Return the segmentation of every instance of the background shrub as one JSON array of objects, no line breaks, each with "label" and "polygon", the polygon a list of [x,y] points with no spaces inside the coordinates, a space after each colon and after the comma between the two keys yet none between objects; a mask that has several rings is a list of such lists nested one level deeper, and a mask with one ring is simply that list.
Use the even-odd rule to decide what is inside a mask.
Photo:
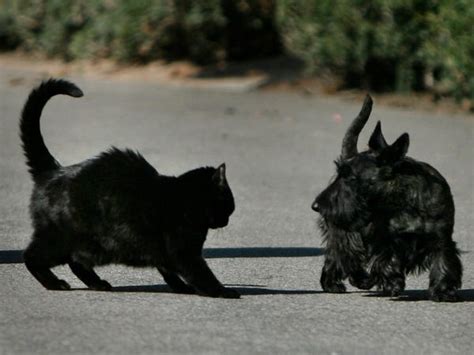
[{"label": "background shrub", "polygon": [[111,58],[123,62],[145,62],[157,59],[171,60],[185,58],[204,64],[228,60],[242,60],[278,54],[286,51],[304,60],[308,73],[331,73],[342,78],[345,86],[384,91],[432,90],[436,95],[451,95],[458,99],[468,98],[474,101],[474,7],[471,0],[198,0],[0,0],[0,50],[19,48],[69,60],[81,58]]},{"label": "background shrub", "polygon": [[275,3],[271,0],[243,0],[237,1],[215,0],[18,0],[0,0],[0,49],[11,49],[19,46],[26,51],[38,51],[51,56],[59,56],[66,60],[89,58],[104,58],[108,57],[125,62],[144,62],[160,58],[169,59],[188,58],[199,63],[209,63],[227,59],[245,59],[278,53],[280,46],[279,37],[273,24]]},{"label": "background shrub", "polygon": [[473,80],[474,76],[474,39],[473,35],[474,9],[470,0],[354,0],[278,0],[277,17],[280,30],[286,49],[306,61],[308,71],[313,73],[328,71],[342,77],[346,86],[368,88],[381,91],[403,91],[431,89],[441,94],[450,94],[459,99],[463,97],[473,98],[474,92]]}]

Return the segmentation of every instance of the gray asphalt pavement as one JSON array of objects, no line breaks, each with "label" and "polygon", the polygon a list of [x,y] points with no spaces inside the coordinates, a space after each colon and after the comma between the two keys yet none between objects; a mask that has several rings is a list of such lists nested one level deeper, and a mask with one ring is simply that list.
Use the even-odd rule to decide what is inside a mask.
[{"label": "gray asphalt pavement", "polygon": [[27,210],[31,184],[23,159],[17,134],[18,115],[33,84],[28,73],[23,73],[24,81],[13,80],[20,74],[0,69],[0,354],[32,353],[49,354],[84,353],[215,353],[430,354],[472,354],[474,343],[474,268],[472,231],[474,199],[473,118],[461,115],[435,114],[382,107],[375,102],[373,114],[361,137],[359,147],[364,146],[377,120],[381,119],[386,137],[391,141],[407,130],[411,135],[410,156],[428,162],[437,168],[451,184],[457,210],[454,238],[461,249],[465,272],[461,304],[436,304],[426,299],[427,274],[408,277],[406,293],[399,299],[384,298],[350,288],[346,295],[323,294],[318,282],[323,260],[320,232],[316,229],[316,214],[309,209],[315,194],[325,186],[334,172],[333,161],[337,156],[345,129],[360,107],[361,102],[348,103],[335,98],[264,92],[237,93],[230,91],[163,87],[159,85],[75,79],[86,95],[80,99],[56,97],[46,106],[42,122],[44,138],[53,155],[64,164],[76,163],[94,155],[112,145],[137,149],[163,174],[178,174],[199,166],[226,163],[229,183],[234,192],[237,208],[227,228],[209,234],[206,253],[210,266],[222,282],[239,290],[243,295],[241,300],[212,299],[171,293],[156,270],[111,266],[99,268],[98,273],[116,288],[108,293],[90,291],[64,266],[54,270],[75,289],[69,292],[53,292],[43,289],[17,260],[20,250],[27,245],[32,231]]}]

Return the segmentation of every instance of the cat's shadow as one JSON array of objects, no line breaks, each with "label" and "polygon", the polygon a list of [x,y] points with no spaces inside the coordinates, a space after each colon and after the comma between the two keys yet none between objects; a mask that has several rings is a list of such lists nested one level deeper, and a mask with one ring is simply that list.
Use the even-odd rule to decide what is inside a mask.
[{"label": "cat's shadow", "polygon": [[[325,292],[321,290],[291,289],[284,290],[282,289],[269,289],[262,285],[228,284],[226,286],[236,290],[243,296],[268,295],[293,295],[324,294]],[[384,296],[377,292],[371,292],[367,293],[367,291],[358,290],[339,294],[334,294],[335,297],[357,293],[364,297],[386,299],[387,301],[402,302],[412,302],[423,301],[432,302],[428,297],[428,292],[425,290],[407,290],[401,295],[395,298]],[[119,286],[113,287],[110,292],[133,293],[174,293],[169,286],[161,283],[156,285],[145,285]],[[457,291],[460,298],[460,301],[455,303],[474,302],[474,289],[462,289]],[[74,291],[91,291],[86,288],[75,288]]]},{"label": "cat's shadow", "polygon": [[[320,248],[306,247],[238,247],[234,248],[205,248],[203,251],[203,256],[210,259],[215,258],[256,258],[279,257],[305,257],[320,256],[324,254],[324,249]],[[0,250],[0,264],[8,264],[23,263],[23,250]]]},{"label": "cat's shadow", "polygon": [[[239,284],[237,285],[226,285],[239,292],[242,296],[263,295],[294,295],[317,294],[322,293],[322,291],[312,290],[292,290],[272,289],[266,288],[261,285],[245,285]],[[167,285],[161,284],[159,285],[147,285],[125,286],[118,286],[112,288],[111,292],[143,293],[174,293]],[[85,288],[80,290],[86,290]]]},{"label": "cat's shadow", "polygon": [[10,264],[23,263],[23,250],[0,250],[0,264]]}]

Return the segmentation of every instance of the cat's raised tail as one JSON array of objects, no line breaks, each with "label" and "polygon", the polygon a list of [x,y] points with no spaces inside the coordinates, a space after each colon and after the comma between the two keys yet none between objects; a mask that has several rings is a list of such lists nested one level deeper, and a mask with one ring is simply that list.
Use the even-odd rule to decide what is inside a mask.
[{"label": "cat's raised tail", "polygon": [[57,169],[60,165],[47,149],[40,131],[40,119],[43,108],[50,98],[59,94],[68,95],[74,97],[79,97],[83,96],[83,92],[74,84],[65,80],[52,79],[43,82],[31,92],[24,106],[20,120],[20,135],[25,156],[29,171],[34,179],[44,172]]}]

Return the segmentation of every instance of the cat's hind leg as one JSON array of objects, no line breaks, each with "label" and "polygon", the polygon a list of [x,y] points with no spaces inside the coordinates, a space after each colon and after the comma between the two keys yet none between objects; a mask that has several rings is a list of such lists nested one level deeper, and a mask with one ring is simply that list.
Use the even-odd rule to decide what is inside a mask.
[{"label": "cat's hind leg", "polygon": [[69,262],[69,266],[71,270],[83,283],[87,285],[89,289],[100,291],[109,291],[113,288],[107,281],[103,280],[96,274],[92,268],[75,261]]},{"label": "cat's hind leg", "polygon": [[33,240],[24,252],[23,255],[25,265],[29,271],[46,289],[53,290],[69,290],[70,286],[67,282],[58,278],[50,269],[55,266],[66,263],[68,258],[67,251],[51,242],[51,238],[41,238],[40,233],[35,233]]},{"label": "cat's hind leg", "polygon": [[172,290],[177,293],[190,294],[194,294],[195,292],[194,288],[188,285],[180,279],[180,277],[176,274],[160,266],[156,267],[160,273],[165,281]]}]

